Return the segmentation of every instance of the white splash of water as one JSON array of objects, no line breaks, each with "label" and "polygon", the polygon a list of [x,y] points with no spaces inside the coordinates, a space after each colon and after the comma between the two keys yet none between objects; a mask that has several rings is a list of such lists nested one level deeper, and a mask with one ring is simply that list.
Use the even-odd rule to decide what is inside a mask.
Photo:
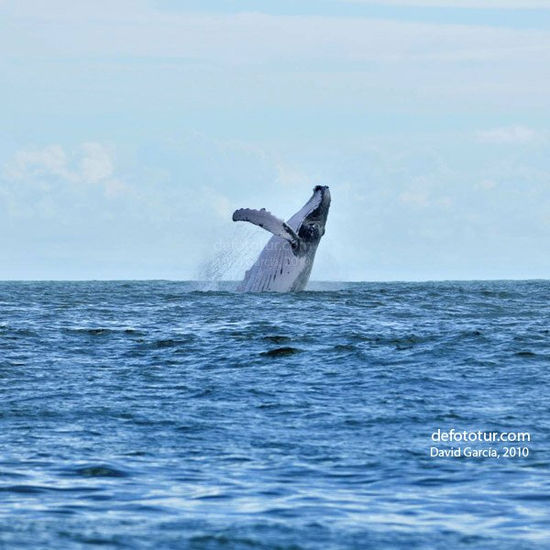
[{"label": "white splash of water", "polygon": [[202,261],[197,270],[198,290],[205,291],[223,290],[227,286],[220,284],[224,281],[233,281],[243,279],[245,271],[251,267],[270,236],[264,231],[260,231],[254,227],[242,224],[230,226],[224,233],[212,246],[207,257]]}]

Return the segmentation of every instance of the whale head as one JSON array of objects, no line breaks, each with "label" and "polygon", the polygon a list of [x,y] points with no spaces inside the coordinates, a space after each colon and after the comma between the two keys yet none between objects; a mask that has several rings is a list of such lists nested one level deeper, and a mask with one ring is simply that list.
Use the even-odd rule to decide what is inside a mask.
[{"label": "whale head", "polygon": [[288,221],[288,225],[294,229],[302,240],[307,243],[313,245],[317,245],[324,234],[331,200],[330,192],[328,186],[322,186],[318,185],[313,190],[313,194],[303,207]]}]

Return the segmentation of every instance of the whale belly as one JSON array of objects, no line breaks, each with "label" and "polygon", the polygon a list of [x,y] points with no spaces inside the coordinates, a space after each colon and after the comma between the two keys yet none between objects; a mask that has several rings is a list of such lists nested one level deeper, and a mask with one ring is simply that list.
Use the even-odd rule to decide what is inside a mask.
[{"label": "whale belly", "polygon": [[312,263],[307,256],[299,257],[295,256],[289,242],[277,236],[273,236],[264,248],[253,266],[246,273],[244,279],[237,290],[248,292],[261,292],[265,291],[278,292],[286,292],[303,290],[307,284],[311,270]]}]

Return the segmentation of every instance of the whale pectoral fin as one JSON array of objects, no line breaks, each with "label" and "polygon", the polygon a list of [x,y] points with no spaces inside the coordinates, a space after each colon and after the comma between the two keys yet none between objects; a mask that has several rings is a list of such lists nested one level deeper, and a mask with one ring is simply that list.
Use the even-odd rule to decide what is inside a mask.
[{"label": "whale pectoral fin", "polygon": [[291,227],[290,227],[283,221],[264,209],[258,210],[245,208],[236,210],[233,214],[232,221],[247,221],[263,228],[275,235],[289,241],[294,249],[299,247],[300,238]]}]

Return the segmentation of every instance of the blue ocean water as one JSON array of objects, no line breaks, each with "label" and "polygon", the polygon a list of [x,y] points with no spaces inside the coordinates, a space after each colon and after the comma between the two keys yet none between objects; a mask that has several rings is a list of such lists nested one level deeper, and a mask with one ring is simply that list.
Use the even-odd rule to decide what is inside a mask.
[{"label": "blue ocean water", "polygon": [[[214,291],[192,282],[0,282],[0,547],[5,548],[194,548],[198,549],[465,548],[550,548],[550,281],[508,282],[370,283],[312,285],[315,290],[296,294],[238,294],[229,283]],[[438,429],[530,432],[527,457],[431,457],[432,433]]]}]

